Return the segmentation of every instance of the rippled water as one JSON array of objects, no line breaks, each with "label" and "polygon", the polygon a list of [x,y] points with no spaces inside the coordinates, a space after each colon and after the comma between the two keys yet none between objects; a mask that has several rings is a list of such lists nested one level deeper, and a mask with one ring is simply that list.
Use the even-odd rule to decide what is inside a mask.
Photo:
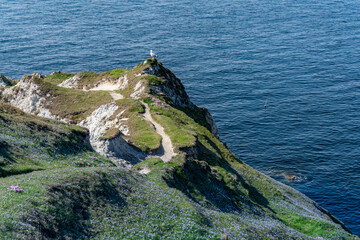
[{"label": "rippled water", "polygon": [[353,0],[325,0],[321,1],[307,0],[221,0],[199,1],[153,0],[124,1],[106,0],[75,1],[65,0],[25,0],[0,2],[0,73],[18,79],[24,74],[35,72],[46,74],[58,70],[72,72],[86,70],[102,71],[122,67],[131,67],[148,57],[148,52],[151,48],[160,55],[159,59],[181,78],[194,102],[208,107],[215,117],[220,130],[221,139],[243,160],[257,169],[300,190],[329,210],[355,233],[360,235],[360,169],[359,165],[360,151],[360,2]]}]

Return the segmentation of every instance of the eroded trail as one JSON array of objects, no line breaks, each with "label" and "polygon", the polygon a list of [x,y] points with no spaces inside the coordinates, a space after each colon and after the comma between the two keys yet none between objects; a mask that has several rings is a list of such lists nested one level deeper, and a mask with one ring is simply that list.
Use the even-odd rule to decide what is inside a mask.
[{"label": "eroded trail", "polygon": [[158,157],[162,159],[165,163],[166,162],[170,161],[172,157],[176,155],[176,154],[174,151],[174,150],[170,137],[165,133],[164,129],[161,125],[156,122],[155,122],[150,113],[150,110],[147,104],[145,103],[143,103],[145,107],[145,111],[144,116],[146,120],[151,122],[154,125],[156,133],[158,133],[162,138],[161,143],[164,150],[164,151],[163,155],[159,156],[155,156],[153,157]]}]

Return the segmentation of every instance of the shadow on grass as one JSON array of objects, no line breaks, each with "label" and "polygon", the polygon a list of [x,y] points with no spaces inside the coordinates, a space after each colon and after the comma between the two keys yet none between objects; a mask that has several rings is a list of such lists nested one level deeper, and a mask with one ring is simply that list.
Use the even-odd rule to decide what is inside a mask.
[{"label": "shadow on grass", "polygon": [[[262,208],[269,208],[269,201],[254,187],[249,184],[224,158],[221,151],[215,144],[211,144],[214,149],[219,153],[220,157],[197,140],[195,156],[187,158],[182,166],[172,168],[167,170],[167,174],[164,178],[168,186],[179,189],[195,202],[200,202],[207,205],[212,206],[224,212],[231,212],[236,211],[241,212],[247,209],[256,214],[261,214],[265,210]],[[211,139],[207,139],[209,143],[212,143]],[[222,167],[219,169],[215,166]]]},{"label": "shadow on grass", "polygon": [[34,239],[82,239],[85,237],[96,235],[96,230],[94,233],[94,227],[90,220],[91,212],[96,211],[107,215],[107,206],[111,205],[116,207],[118,211],[126,205],[126,203],[117,190],[117,187],[105,174],[101,173],[97,176],[93,176],[82,174],[74,178],[69,181],[58,184],[54,184],[49,187],[48,192],[49,199],[47,201],[45,210],[34,209],[26,219],[32,219],[30,224],[38,230],[35,233]]},{"label": "shadow on grass", "polygon": [[206,136],[205,135],[205,139],[217,152],[222,157],[220,158],[219,158],[211,151],[199,142],[200,148],[202,151],[200,152],[207,152],[206,157],[200,155],[200,159],[211,159],[211,155],[213,158],[217,158],[217,161],[221,167],[222,167],[232,174],[236,176],[238,181],[240,181],[241,185],[248,191],[250,199],[254,202],[258,204],[271,210],[268,206],[269,205],[269,201],[254,187],[247,183],[245,179],[226,161],[222,160],[223,159],[229,158],[229,157],[236,161],[240,163],[242,163],[241,161],[236,158],[233,154],[229,152],[232,156],[225,156],[223,151],[220,150],[217,145]]},{"label": "shadow on grass", "polygon": [[2,161],[0,163],[0,167],[6,166],[7,164],[15,162],[15,160],[12,156],[11,146],[5,141],[1,139],[0,140],[0,159],[2,159]]},{"label": "shadow on grass", "polygon": [[15,154],[13,153],[12,148],[9,144],[1,139],[0,140],[0,177],[8,177],[8,176],[20,174],[27,173],[34,171],[34,169],[30,167],[29,168],[25,168],[19,169],[15,167],[13,169],[11,166],[16,163],[16,159],[14,158]]}]

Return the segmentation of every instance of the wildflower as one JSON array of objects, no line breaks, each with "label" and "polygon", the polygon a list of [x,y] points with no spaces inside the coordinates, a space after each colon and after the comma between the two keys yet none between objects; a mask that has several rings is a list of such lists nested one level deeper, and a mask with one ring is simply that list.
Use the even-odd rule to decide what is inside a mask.
[{"label": "wildflower", "polygon": [[17,186],[11,186],[7,188],[8,190],[18,192],[22,192],[23,190],[21,187]]}]

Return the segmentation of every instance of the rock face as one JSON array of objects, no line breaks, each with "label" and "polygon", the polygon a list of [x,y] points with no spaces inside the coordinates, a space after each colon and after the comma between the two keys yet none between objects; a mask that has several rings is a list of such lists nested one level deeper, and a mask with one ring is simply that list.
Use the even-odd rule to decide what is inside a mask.
[{"label": "rock face", "polygon": [[77,75],[75,75],[75,76],[68,79],[64,81],[58,85],[59,87],[70,88],[76,88],[78,86],[78,82],[81,78]]},{"label": "rock face", "polygon": [[194,107],[194,104],[190,100],[189,96],[187,94],[183,85],[180,80],[176,77],[172,71],[162,66],[159,62],[155,60],[149,67],[142,72],[149,74],[154,75],[161,78],[166,80],[163,84],[157,85],[152,85],[151,87],[155,93],[164,95],[170,98],[174,104],[180,107]]},{"label": "rock face", "polygon": [[36,74],[28,75],[24,76],[18,84],[14,87],[6,89],[3,91],[2,95],[6,102],[10,103],[10,104],[19,108],[25,112],[28,113],[52,119],[59,119],[55,116],[49,110],[45,108],[45,103],[50,100],[45,98],[47,97],[43,95],[40,87],[33,82],[33,77],[40,77],[40,74],[34,73]]},{"label": "rock face", "polygon": [[144,73],[154,75],[161,78],[165,80],[162,84],[158,85],[151,85],[152,90],[156,93],[162,95],[169,97],[175,106],[183,108],[188,108],[201,112],[206,121],[206,126],[215,136],[219,137],[219,133],[215,121],[209,111],[204,107],[198,107],[190,101],[190,99],[180,79],[176,77],[174,73],[170,70],[166,68],[155,59],[150,66],[150,67],[144,70]]},{"label": "rock face", "polygon": [[79,123],[79,125],[88,128],[90,132],[90,144],[94,150],[102,155],[107,157],[111,159],[117,166],[129,168],[133,165],[145,159],[146,154],[142,152],[134,147],[128,144],[120,135],[113,138],[104,140],[102,138],[107,130],[113,128],[120,129],[122,135],[128,135],[128,130],[127,126],[122,123],[121,118],[123,111],[118,114],[113,120],[109,120],[110,117],[114,115],[114,114],[118,108],[117,104],[109,103],[111,104],[102,105],[96,110],[88,117],[84,120]]},{"label": "rock face", "polygon": [[0,74],[0,87],[2,87],[9,86],[10,84],[10,79]]}]

